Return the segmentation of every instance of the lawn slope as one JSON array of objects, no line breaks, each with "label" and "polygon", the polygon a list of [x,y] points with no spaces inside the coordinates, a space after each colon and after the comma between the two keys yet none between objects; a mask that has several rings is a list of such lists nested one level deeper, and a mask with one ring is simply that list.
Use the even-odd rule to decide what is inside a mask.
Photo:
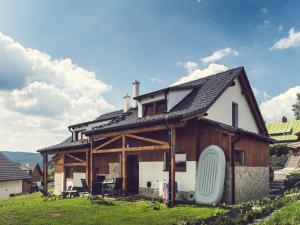
[{"label": "lawn slope", "polygon": [[0,225],[13,224],[128,224],[132,225],[137,224],[145,224],[149,225],[154,224],[175,224],[184,221],[190,221],[199,218],[211,217],[219,208],[212,208],[187,205],[179,205],[173,208],[162,208],[159,210],[153,210],[148,201],[118,201],[108,200],[104,201],[100,200],[96,200],[92,202],[86,198],[79,197],[79,198],[43,202],[43,200],[38,193],[30,195],[26,195],[8,199],[0,200]]}]

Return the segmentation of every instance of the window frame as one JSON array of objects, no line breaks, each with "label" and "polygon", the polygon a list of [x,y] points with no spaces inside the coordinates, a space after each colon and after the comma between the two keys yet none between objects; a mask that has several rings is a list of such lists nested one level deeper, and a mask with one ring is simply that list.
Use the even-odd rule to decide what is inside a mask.
[{"label": "window frame", "polygon": [[[143,117],[148,117],[165,113],[167,109],[167,104],[165,99],[160,100],[147,103],[144,103],[142,108],[143,112]],[[164,112],[158,112],[158,106],[159,104],[164,105]],[[147,107],[150,107],[150,113],[147,113],[146,115],[146,108],[148,111]]]},{"label": "window frame", "polygon": [[239,112],[238,107],[238,103],[234,102],[232,102],[232,126],[238,128],[239,115],[238,110]]},{"label": "window frame", "polygon": [[[175,172],[186,172],[187,170],[187,153],[185,152],[176,152],[175,155]],[[167,172],[168,170],[169,172],[169,162],[170,164],[169,158],[170,160],[169,154],[171,153],[167,152],[164,152],[163,155],[163,171]],[[185,154],[186,159],[185,159],[184,163],[184,167],[183,168],[176,166],[176,155],[180,155],[181,154]]]},{"label": "window frame", "polygon": [[[234,157],[235,161],[235,165],[240,166],[245,166],[246,164],[246,151],[243,149],[235,149],[235,156]],[[237,156],[236,154],[241,154],[239,153],[243,153],[243,157],[242,161],[244,162],[237,161]]]}]

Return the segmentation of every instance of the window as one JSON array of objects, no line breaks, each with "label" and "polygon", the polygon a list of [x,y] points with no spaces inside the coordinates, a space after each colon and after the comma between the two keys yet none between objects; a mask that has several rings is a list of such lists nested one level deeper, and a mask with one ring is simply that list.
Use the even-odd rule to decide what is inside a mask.
[{"label": "window", "polygon": [[240,165],[245,165],[245,151],[243,150],[236,149],[235,152],[235,164]]},{"label": "window", "polygon": [[87,136],[81,132],[86,131],[84,130],[78,130],[80,131],[75,131],[75,141],[86,139],[87,139]]},{"label": "window", "polygon": [[[175,156],[175,171],[180,172],[185,172],[186,170],[186,153],[176,153]],[[168,171],[169,169],[170,157],[168,152],[164,152],[164,160],[163,169],[164,171]]]},{"label": "window", "polygon": [[150,102],[152,103],[143,104],[143,115],[144,117],[151,116],[164,113],[166,112],[166,104],[165,100],[160,100],[162,101]]},{"label": "window", "polygon": [[238,104],[233,102],[232,103],[232,126],[234,127],[238,127]]}]

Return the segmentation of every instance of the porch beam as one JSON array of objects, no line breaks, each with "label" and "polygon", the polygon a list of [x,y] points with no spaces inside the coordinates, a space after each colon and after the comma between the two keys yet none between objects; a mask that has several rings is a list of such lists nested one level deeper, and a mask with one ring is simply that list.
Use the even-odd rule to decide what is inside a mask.
[{"label": "porch beam", "polygon": [[170,153],[170,159],[169,178],[170,190],[169,197],[169,206],[172,207],[175,205],[175,161],[176,143],[176,130],[175,128],[171,128],[170,131],[170,140],[171,144]]},{"label": "porch beam", "polygon": [[65,158],[65,154],[61,154],[62,159],[63,163],[62,167],[63,165],[63,173],[64,171],[63,176],[63,191],[67,190],[66,189],[66,182],[67,184],[66,179],[66,174],[67,170],[66,172],[65,160],[66,162]]},{"label": "porch beam", "polygon": [[80,149],[75,150],[77,149],[67,150],[56,150],[44,152],[41,154],[46,154],[50,155],[54,154],[67,153],[80,153],[85,152],[90,150],[87,148],[78,148]]},{"label": "porch beam", "polygon": [[93,149],[96,150],[100,149],[114,142],[115,141],[116,141],[121,138],[123,137],[120,135],[118,136],[117,136],[111,139],[106,142],[95,148]]},{"label": "porch beam", "polygon": [[73,167],[82,166],[86,166],[86,163],[65,163],[65,165],[64,163],[65,167]]},{"label": "porch beam", "polygon": [[168,145],[168,142],[163,141],[150,138],[139,136],[131,134],[127,134],[126,136],[131,138],[144,141],[148,142],[153,143],[164,145]]},{"label": "porch beam", "polygon": [[86,176],[85,174],[86,179],[86,183],[89,184],[89,152],[86,152]]},{"label": "porch beam", "polygon": [[73,159],[82,163],[83,163],[87,162],[83,160],[68,153],[66,153],[66,157],[67,156]]},{"label": "porch beam", "polygon": [[90,155],[89,160],[89,186],[92,191],[93,174],[93,153],[94,143],[94,139],[92,138],[90,138],[90,148],[89,157]]},{"label": "porch beam", "polygon": [[[125,148],[124,152],[132,152],[149,151],[157,151],[161,150],[166,151],[169,149],[169,145],[167,144],[163,145],[147,146],[139,147],[135,147]],[[123,152],[123,148],[113,148],[115,149],[109,149],[95,150],[92,152],[96,154],[111,153],[119,153]]]}]

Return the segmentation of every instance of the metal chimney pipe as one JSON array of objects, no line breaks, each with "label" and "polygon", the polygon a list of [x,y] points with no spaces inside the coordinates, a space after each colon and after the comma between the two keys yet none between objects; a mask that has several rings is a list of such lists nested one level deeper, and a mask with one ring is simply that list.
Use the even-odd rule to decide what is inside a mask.
[{"label": "metal chimney pipe", "polygon": [[132,96],[133,100],[132,107],[135,108],[136,108],[138,104],[137,100],[134,100],[135,97],[139,96],[139,88],[140,82],[139,82],[136,80],[135,79],[132,83]]}]

